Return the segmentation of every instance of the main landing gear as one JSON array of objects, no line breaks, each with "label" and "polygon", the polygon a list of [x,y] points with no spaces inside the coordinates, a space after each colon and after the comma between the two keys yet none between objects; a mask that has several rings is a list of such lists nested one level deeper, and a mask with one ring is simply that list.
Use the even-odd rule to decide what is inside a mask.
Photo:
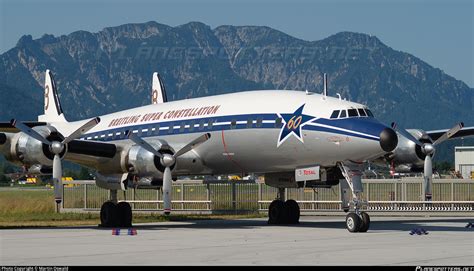
[{"label": "main landing gear", "polygon": [[117,190],[111,190],[111,200],[104,203],[101,208],[100,215],[101,222],[100,227],[132,227],[132,210],[130,204],[126,202],[117,202]]},{"label": "main landing gear", "polygon": [[[360,211],[361,207],[367,203],[361,200],[361,196],[363,189],[361,178],[361,173],[360,169],[362,165],[354,163],[349,163],[345,165],[341,161],[338,165],[346,181],[345,183],[341,181],[341,192],[343,209],[347,212],[352,209],[353,210],[346,215],[346,226],[349,232],[367,232],[370,226],[370,218],[368,214]],[[348,193],[350,189],[352,193]]]},{"label": "main landing gear", "polygon": [[284,188],[279,188],[279,198],[275,200],[270,204],[268,213],[269,217],[268,224],[298,224],[300,216],[300,209],[296,201],[291,199],[284,201]]}]

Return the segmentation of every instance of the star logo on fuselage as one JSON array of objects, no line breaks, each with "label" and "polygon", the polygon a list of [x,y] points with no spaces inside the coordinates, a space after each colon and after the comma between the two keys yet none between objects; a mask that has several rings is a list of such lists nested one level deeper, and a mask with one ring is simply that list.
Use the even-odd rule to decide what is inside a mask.
[{"label": "star logo on fuselage", "polygon": [[301,133],[301,128],[309,122],[316,118],[302,113],[304,108],[305,104],[301,105],[294,113],[288,114],[277,114],[282,120],[284,124],[281,129],[278,141],[277,146],[278,147],[288,138],[293,134],[298,140],[304,143]]}]

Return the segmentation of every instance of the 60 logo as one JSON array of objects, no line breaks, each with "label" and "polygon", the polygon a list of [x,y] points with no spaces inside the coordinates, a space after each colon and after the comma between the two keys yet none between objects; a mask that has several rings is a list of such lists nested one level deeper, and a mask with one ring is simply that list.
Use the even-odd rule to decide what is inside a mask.
[{"label": "60 logo", "polygon": [[302,119],[302,116],[293,116],[287,123],[287,129],[292,130],[297,129],[301,123]]}]

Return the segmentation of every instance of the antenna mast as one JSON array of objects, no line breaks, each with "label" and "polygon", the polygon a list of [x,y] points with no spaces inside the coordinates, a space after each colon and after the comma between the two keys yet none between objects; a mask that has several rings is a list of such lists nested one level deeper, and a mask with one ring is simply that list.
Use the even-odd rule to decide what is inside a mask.
[{"label": "antenna mast", "polygon": [[326,98],[327,96],[327,75],[328,74],[324,73],[324,85],[323,94]]}]

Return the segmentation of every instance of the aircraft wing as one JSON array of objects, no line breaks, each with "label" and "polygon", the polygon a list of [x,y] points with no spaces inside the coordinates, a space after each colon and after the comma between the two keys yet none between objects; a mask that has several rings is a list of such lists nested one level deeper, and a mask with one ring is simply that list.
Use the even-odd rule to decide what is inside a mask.
[{"label": "aircraft wing", "polygon": [[[21,131],[20,130],[12,125],[11,122],[0,122],[0,132],[12,133],[16,133]],[[30,128],[38,126],[43,126],[48,124],[45,122],[37,122],[32,121],[28,122],[21,122]]]},{"label": "aircraft wing", "polygon": [[[474,136],[474,126],[470,126],[472,127],[465,127],[463,128],[451,137],[451,139],[456,138],[458,138],[470,136]],[[433,141],[435,141],[441,136],[449,130],[450,129],[444,129],[442,130],[426,131],[426,132],[430,137]]]}]

